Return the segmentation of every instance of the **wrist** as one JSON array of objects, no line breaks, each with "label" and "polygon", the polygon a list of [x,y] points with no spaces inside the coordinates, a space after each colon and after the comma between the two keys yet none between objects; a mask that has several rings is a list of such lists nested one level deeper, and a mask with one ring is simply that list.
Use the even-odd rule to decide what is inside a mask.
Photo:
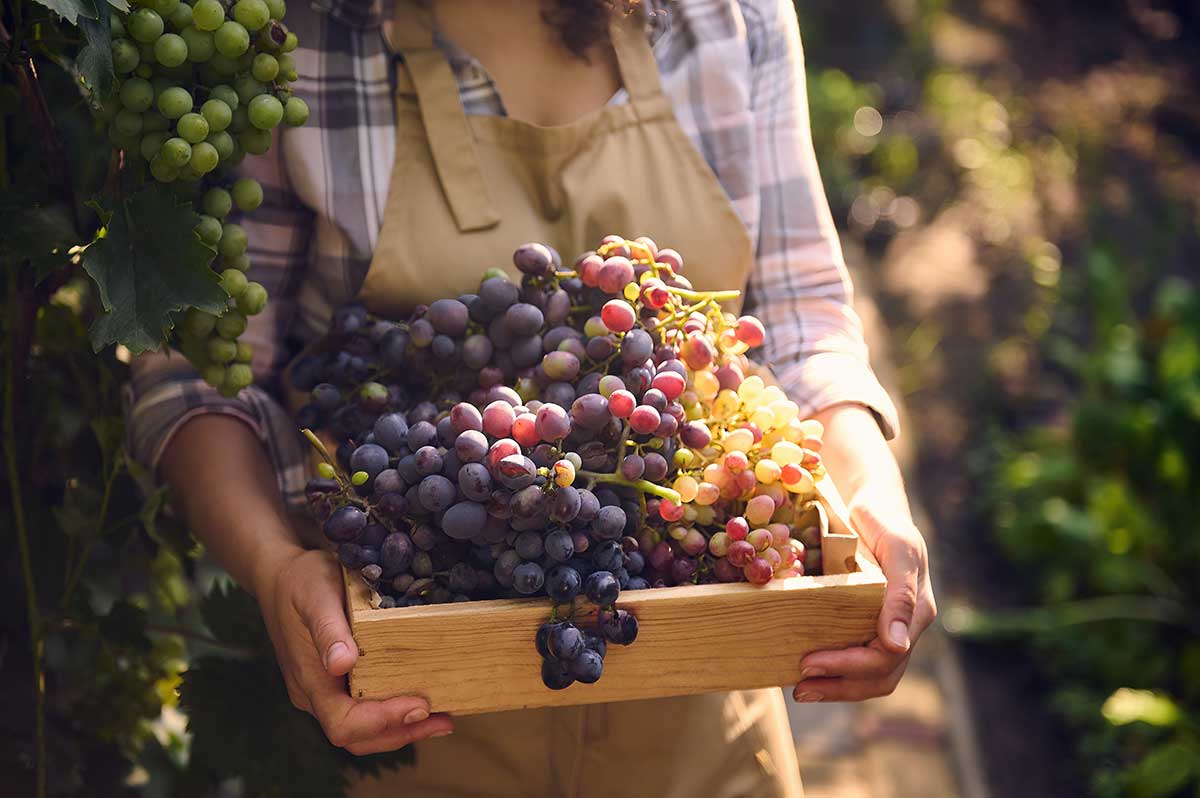
[{"label": "wrist", "polygon": [[287,540],[280,540],[280,536],[273,535],[258,546],[250,561],[246,588],[257,600],[272,594],[278,577],[293,560],[307,551],[300,543]]}]

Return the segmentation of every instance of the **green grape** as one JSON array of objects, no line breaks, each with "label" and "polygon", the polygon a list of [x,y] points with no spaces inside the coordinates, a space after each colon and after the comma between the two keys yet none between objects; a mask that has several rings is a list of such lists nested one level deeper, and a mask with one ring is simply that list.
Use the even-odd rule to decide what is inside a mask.
[{"label": "green grape", "polygon": [[187,61],[188,51],[185,40],[177,34],[171,33],[165,33],[156,40],[154,44],[155,57],[158,63],[166,67],[176,67]]},{"label": "green grape", "polygon": [[234,81],[233,86],[238,96],[241,105],[247,105],[257,96],[267,91],[267,86],[257,80],[247,73],[238,77]]},{"label": "green grape", "polygon": [[123,133],[114,126],[110,125],[109,130],[109,138],[116,149],[127,151],[137,151],[140,144],[140,137],[136,135],[130,135]]},{"label": "green grape", "polygon": [[211,32],[215,31],[222,25],[226,17],[224,8],[218,0],[197,0],[193,7],[193,23],[199,30]]},{"label": "green grape", "polygon": [[216,317],[212,314],[193,307],[186,311],[182,324],[183,328],[190,334],[198,338],[208,336],[214,329]]},{"label": "green grape", "polygon": [[157,12],[161,17],[167,17],[176,10],[180,4],[179,0],[153,0],[153,2],[146,4]]},{"label": "green grape", "polygon": [[209,131],[208,124],[204,117],[197,113],[189,112],[180,117],[176,125],[178,135],[193,145],[203,142]]},{"label": "green grape", "polygon": [[231,258],[222,258],[222,263],[229,268],[236,269],[243,272],[247,272],[250,266],[250,261],[248,255],[244,254],[235,256]]},{"label": "green grape", "polygon": [[242,271],[235,269],[226,269],[221,274],[221,283],[226,292],[232,297],[236,298],[245,290],[248,284],[246,276]]},{"label": "green grape", "polygon": [[270,21],[270,11],[264,0],[238,0],[233,8],[233,18],[249,31],[257,31]]},{"label": "green grape", "polygon": [[298,79],[298,74],[296,69],[294,60],[290,54],[281,54],[276,57],[279,67],[279,77],[288,82],[292,82]]},{"label": "green grape", "polygon": [[226,167],[235,167],[244,161],[246,152],[236,140],[234,141],[232,152],[227,158],[223,158],[223,162]]},{"label": "green grape", "polygon": [[251,345],[239,340],[237,344],[238,351],[235,357],[236,362],[248,364],[252,362],[253,352]]},{"label": "green grape", "polygon": [[297,127],[306,123],[309,115],[309,110],[307,104],[299,98],[295,97],[290,97],[287,101],[284,107],[284,120],[287,125],[293,127]]},{"label": "green grape", "polygon": [[[231,341],[241,335],[245,330],[247,326],[247,320],[245,316],[239,312],[230,310],[217,319],[216,324],[216,331],[218,335],[227,340]],[[236,348],[233,354],[227,359],[232,359],[236,354]]]},{"label": "green grape", "polygon": [[231,135],[225,131],[218,131],[210,133],[206,140],[210,144],[216,149],[219,158],[221,162],[226,162],[235,153],[235,143]]},{"label": "green grape", "polygon": [[189,162],[190,167],[200,175],[206,174],[216,168],[219,162],[219,155],[214,146],[206,141],[202,141],[193,145],[192,150],[192,156]]},{"label": "green grape", "polygon": [[222,225],[220,221],[214,217],[209,215],[201,215],[200,220],[194,228],[200,239],[204,243],[214,247],[218,244],[222,237],[223,231]]},{"label": "green grape", "polygon": [[[218,50],[210,59],[209,63],[218,74],[225,78],[232,78],[238,71],[236,59],[227,57]],[[214,37],[214,47],[215,45],[215,35]]]},{"label": "green grape", "polygon": [[115,116],[113,122],[113,127],[122,138],[138,136],[142,131],[142,119],[141,114],[125,109],[121,109]]},{"label": "green grape", "polygon": [[178,168],[168,163],[161,155],[155,156],[150,162],[150,170],[151,174],[158,182],[169,183],[177,179],[178,175]]},{"label": "green grape", "polygon": [[249,282],[236,300],[238,310],[247,316],[257,315],[263,311],[269,298],[264,286],[257,282]]},{"label": "green grape", "polygon": [[155,99],[161,96],[163,92],[178,85],[173,81],[162,74],[160,69],[155,71],[159,73],[151,80]]},{"label": "green grape", "polygon": [[280,47],[281,52],[285,53],[289,53],[295,50],[298,45],[298,38],[295,33],[289,31],[286,35],[284,43]]},{"label": "green grape", "polygon": [[225,380],[221,386],[222,393],[228,396],[248,387],[253,383],[253,373],[251,367],[243,363],[235,363],[228,366]]},{"label": "green grape", "polygon": [[160,113],[169,120],[175,120],[179,119],[192,110],[194,102],[192,97],[184,88],[177,86],[172,86],[161,92],[158,97],[157,106]]},{"label": "green grape", "polygon": [[243,228],[239,225],[231,223],[223,223],[221,238],[218,248],[219,253],[225,257],[233,257],[245,253],[247,246],[247,236]]},{"label": "green grape", "polygon": [[225,21],[214,34],[214,43],[218,52],[232,59],[236,59],[248,50],[249,44],[249,34],[246,28],[238,22],[232,21]]},{"label": "green grape", "polygon": [[110,39],[115,42],[116,40],[124,38],[127,35],[125,27],[120,18],[117,14],[109,14]]},{"label": "green grape", "polygon": [[244,106],[234,109],[228,130],[234,133],[240,133],[251,128],[249,121],[248,113]]},{"label": "green grape", "polygon": [[210,91],[210,98],[224,102],[231,110],[236,110],[239,106],[239,98],[236,91],[230,86],[225,84],[221,84],[213,87]]},{"label": "green grape", "polygon": [[283,117],[283,107],[279,100],[270,94],[261,94],[249,102],[248,113],[251,124],[260,130],[268,131],[277,126]]},{"label": "green grape", "polygon": [[149,80],[153,75],[153,70],[150,64],[144,63],[140,63],[134,70],[134,75],[139,78]]},{"label": "green grape", "polygon": [[164,142],[159,156],[169,165],[177,169],[187,164],[191,157],[191,144],[180,137],[173,137]]},{"label": "green grape", "polygon": [[154,74],[153,68],[157,63],[154,51],[153,43],[137,43],[139,55],[139,66],[145,66],[151,73],[144,76],[149,80]]},{"label": "green grape", "polygon": [[142,138],[140,148],[140,152],[143,158],[147,161],[153,160],[157,155],[168,136],[167,132],[158,131],[146,133]]},{"label": "green grape", "polygon": [[244,176],[235,181],[230,192],[233,201],[242,212],[251,212],[255,210],[263,203],[263,190],[258,181]]},{"label": "green grape", "polygon": [[[224,382],[226,375],[226,370],[224,366],[219,364],[214,363],[205,366],[201,371],[201,375],[204,381],[210,386],[214,388],[219,388]],[[212,339],[219,342],[222,339]]]},{"label": "green grape", "polygon": [[246,49],[248,50],[236,59],[238,73],[248,72],[253,64],[253,60],[256,54],[254,49]]},{"label": "green grape", "polygon": [[118,74],[126,74],[134,71],[140,63],[140,55],[136,46],[125,38],[113,39],[111,46],[114,70]]},{"label": "green grape", "polygon": [[238,134],[238,142],[247,153],[257,155],[261,155],[267,152],[270,146],[272,138],[270,131],[257,129],[252,127]]},{"label": "green grape", "polygon": [[[221,337],[217,337],[209,340],[206,348],[208,355],[213,362],[218,363],[226,363],[232,360],[236,357],[236,344],[231,340]],[[216,330],[219,334],[221,319],[226,317],[222,316],[216,320]]]},{"label": "green grape", "polygon": [[264,53],[259,53],[254,57],[251,70],[252,74],[255,79],[264,83],[269,83],[274,80],[279,72],[279,62],[271,55]]},{"label": "green grape", "polygon": [[165,132],[170,130],[170,121],[160,113],[152,110],[143,113],[143,132]]},{"label": "green grape", "polygon": [[267,6],[270,14],[270,18],[277,21],[283,19],[286,13],[286,5],[285,0],[265,0]]},{"label": "green grape", "polygon": [[163,34],[164,24],[162,17],[154,11],[148,8],[139,8],[128,17],[127,28],[132,38],[139,42],[150,43]]},{"label": "green grape", "polygon": [[155,93],[152,85],[144,79],[134,77],[126,80],[122,85],[119,92],[121,103],[126,111],[140,113],[149,109],[153,103]]},{"label": "green grape", "polygon": [[228,127],[232,118],[232,111],[228,105],[221,100],[209,99],[201,106],[201,113],[209,125],[209,131],[222,131]]},{"label": "green grape", "polygon": [[[215,51],[212,34],[198,29],[193,26],[182,28],[180,35],[186,44],[188,51],[187,60],[193,63],[202,64],[210,60]],[[185,5],[180,7],[189,7]]]},{"label": "green grape", "polygon": [[167,18],[167,21],[174,30],[181,31],[191,26],[193,22],[193,18],[192,7],[186,3],[180,2]]},{"label": "green grape", "polygon": [[179,180],[189,183],[194,183],[198,181],[203,177],[202,173],[193,168],[190,163],[179,168]]}]

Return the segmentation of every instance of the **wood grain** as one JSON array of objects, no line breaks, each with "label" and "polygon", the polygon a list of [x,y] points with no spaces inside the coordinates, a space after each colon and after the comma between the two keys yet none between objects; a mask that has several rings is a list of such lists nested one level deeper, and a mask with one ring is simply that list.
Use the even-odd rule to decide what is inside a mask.
[{"label": "wood grain", "polygon": [[[434,711],[467,714],[522,708],[584,704],[792,684],[798,680],[800,659],[810,651],[863,644],[873,636],[886,582],[873,560],[854,552],[858,540],[839,512],[832,511],[837,531],[823,536],[822,546],[839,547],[831,559],[848,572],[776,580],[767,585],[719,584],[623,592],[618,605],[639,617],[640,637],[632,647],[609,645],[602,679],[594,685],[575,684],[563,691],[549,691],[540,681],[540,660],[532,641],[537,625],[551,617],[550,601],[529,599],[499,600],[381,610],[371,608],[371,592],[359,577],[346,572],[347,602],[352,630],[361,655],[350,677],[351,695],[372,700],[410,694],[426,696]],[[593,617],[580,601],[576,619],[586,623]]]}]

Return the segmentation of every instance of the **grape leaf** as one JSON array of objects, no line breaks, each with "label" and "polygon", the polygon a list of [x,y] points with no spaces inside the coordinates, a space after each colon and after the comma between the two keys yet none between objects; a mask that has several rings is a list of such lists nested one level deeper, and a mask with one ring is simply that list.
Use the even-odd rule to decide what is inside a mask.
[{"label": "grape leaf", "polygon": [[109,5],[123,12],[129,12],[131,7],[127,0],[108,0],[108,5]]},{"label": "grape leaf", "polygon": [[97,100],[104,100],[112,90],[114,73],[111,49],[111,39],[109,18],[110,10],[108,3],[99,3],[97,19],[80,19],[79,26],[87,43],[79,51],[76,61],[76,67],[83,82]]},{"label": "grape leaf", "polygon": [[218,314],[226,307],[227,296],[209,265],[216,251],[200,241],[193,231],[199,218],[189,204],[180,204],[166,187],[155,185],[124,199],[113,212],[93,202],[106,228],[84,252],[83,266],[98,286],[105,313],[95,320],[90,332],[95,351],[114,343],[122,344],[135,354],[158,348],[173,325],[171,314],[192,307]]},{"label": "grape leaf", "polygon": [[86,19],[97,19],[99,15],[93,0],[35,0],[39,3],[53,11],[69,23],[73,25],[78,24],[77,19],[82,16]]},{"label": "grape leaf", "polygon": [[16,202],[0,202],[0,255],[6,259],[28,259],[35,272],[35,281],[39,282],[52,273],[69,263],[69,249],[80,242],[70,208],[64,204],[34,205],[18,206]]}]

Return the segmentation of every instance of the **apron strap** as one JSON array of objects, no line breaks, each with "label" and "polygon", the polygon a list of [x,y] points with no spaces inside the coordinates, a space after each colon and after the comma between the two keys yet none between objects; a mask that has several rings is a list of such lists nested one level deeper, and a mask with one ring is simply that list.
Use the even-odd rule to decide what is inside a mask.
[{"label": "apron strap", "polygon": [[669,103],[666,99],[657,62],[645,30],[646,22],[644,11],[639,9],[625,15],[614,13],[609,24],[609,30],[623,84],[634,106]]},{"label": "apron strap", "polygon": [[395,0],[395,15],[390,37],[393,49],[400,53],[417,93],[418,105],[441,187],[460,231],[469,232],[491,228],[498,224],[501,218],[493,206],[480,166],[473,135],[460,98],[457,81],[445,56],[435,45],[430,11],[413,0]]}]

